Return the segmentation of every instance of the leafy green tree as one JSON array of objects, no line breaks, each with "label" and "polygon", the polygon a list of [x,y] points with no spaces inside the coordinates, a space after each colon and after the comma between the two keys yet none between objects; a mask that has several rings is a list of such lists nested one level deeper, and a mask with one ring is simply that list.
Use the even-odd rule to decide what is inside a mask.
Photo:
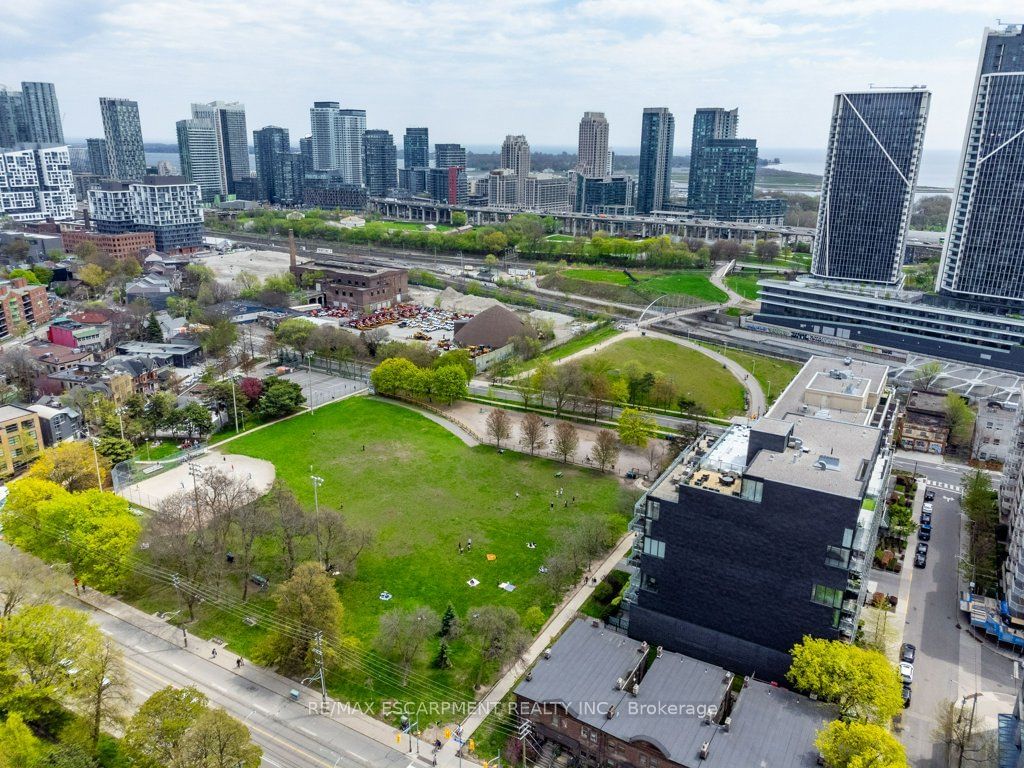
[{"label": "leafy green tree", "polygon": [[465,225],[468,220],[467,214],[462,211],[453,211],[451,214],[451,222],[453,227],[460,227]]},{"label": "leafy green tree", "polygon": [[535,634],[540,631],[546,621],[545,614],[539,606],[531,606],[525,613],[523,621],[525,627],[530,633]]},{"label": "leafy green tree", "polygon": [[452,663],[450,656],[448,644],[446,640],[442,639],[439,644],[438,650],[433,663],[434,667],[438,669],[448,669],[452,667]]},{"label": "leafy green tree", "polygon": [[125,754],[137,768],[163,768],[170,764],[184,735],[206,711],[208,702],[207,696],[192,686],[179,689],[170,686],[153,693],[131,718],[126,726],[122,743]]},{"label": "leafy green tree", "polygon": [[465,398],[468,394],[468,384],[463,368],[452,365],[445,365],[431,372],[431,393],[440,400],[449,404],[456,400]]},{"label": "leafy green tree", "polygon": [[206,354],[215,357],[220,357],[226,354],[236,342],[238,334],[237,326],[226,317],[221,316],[204,318],[207,328],[199,333],[199,342]]},{"label": "leafy green tree", "polygon": [[194,400],[189,402],[178,411],[178,422],[186,431],[189,436],[195,435],[201,438],[209,434],[212,430],[212,419],[210,411],[199,401]]},{"label": "leafy green tree", "polygon": [[[273,596],[276,606],[276,615],[283,625],[297,624],[322,633],[327,663],[334,663],[335,657],[333,649],[338,642],[343,611],[343,607],[332,580],[325,572],[323,566],[316,562],[305,562],[298,565],[289,579],[276,588]],[[261,660],[276,665],[283,674],[296,674],[314,668],[313,647],[309,633],[301,636],[276,631],[268,636],[258,653]]]},{"label": "leafy green tree", "polygon": [[475,643],[481,655],[481,662],[478,668],[477,685],[482,680],[484,668],[489,664],[496,664],[499,668],[520,658],[529,645],[529,636],[524,630],[518,613],[510,607],[489,605],[470,609],[467,628],[471,641]]},{"label": "leafy green tree", "polygon": [[43,744],[32,732],[17,712],[10,712],[4,722],[0,724],[0,768],[34,768],[41,765],[44,754]]},{"label": "leafy green tree", "polygon": [[620,441],[624,444],[643,448],[656,431],[657,425],[653,418],[633,408],[624,408],[619,417],[617,429]]},{"label": "leafy green tree", "polygon": [[907,768],[907,761],[904,747],[886,727],[872,723],[848,722],[836,720],[831,722],[819,732],[815,740],[815,746],[824,758],[825,764],[829,768]]},{"label": "leafy green tree", "polygon": [[128,440],[118,437],[108,436],[100,439],[97,449],[98,453],[108,459],[112,464],[116,464],[131,458],[134,454],[134,450],[132,444]]},{"label": "leafy green tree", "polygon": [[457,349],[447,351],[443,353],[432,362],[431,367],[438,369],[449,366],[457,366],[462,368],[465,374],[467,380],[471,380],[477,373],[476,366],[472,358],[467,350]]},{"label": "leafy green tree", "polygon": [[976,416],[974,411],[963,397],[956,392],[948,392],[946,397],[945,406],[946,416],[950,431],[951,441],[958,446],[969,442],[973,434]]},{"label": "leafy green tree", "polygon": [[31,269],[39,284],[48,285],[52,282],[54,271],[51,269],[40,264],[34,264]]},{"label": "leafy green tree", "polygon": [[417,365],[404,358],[397,357],[385,359],[371,371],[370,378],[375,391],[381,394],[390,395],[408,391],[418,373]]},{"label": "leafy green tree", "polygon": [[901,681],[899,674],[882,653],[843,642],[805,637],[803,641],[792,648],[791,655],[793,659],[787,678],[799,690],[835,704],[842,719],[886,725],[902,710]]},{"label": "leafy green tree", "polygon": [[257,405],[256,412],[261,420],[268,421],[292,414],[299,410],[306,400],[302,392],[301,386],[297,383],[269,376],[265,383],[266,387],[261,395]]},{"label": "leafy green tree", "polygon": [[155,313],[150,313],[145,330],[143,339],[147,342],[160,343],[164,341],[163,332],[157,319]]},{"label": "leafy green tree", "polygon": [[247,727],[222,709],[207,709],[182,737],[169,768],[259,768],[262,760],[262,749],[251,741],[251,736]]},{"label": "leafy green tree", "polygon": [[12,280],[19,278],[24,278],[29,285],[39,285],[41,282],[33,271],[19,268],[11,270],[8,274],[8,278]]},{"label": "leafy green tree", "polygon": [[[49,480],[58,484],[68,491],[77,491],[97,487],[97,458],[89,442],[65,442],[44,450],[39,459],[30,468],[26,476]],[[101,455],[98,460],[100,478],[105,486],[109,480],[110,462]]]},{"label": "leafy green tree", "polygon": [[444,638],[449,638],[455,636],[458,623],[458,617],[453,605],[449,602],[441,619],[441,625],[439,635]]},{"label": "leafy green tree", "polygon": [[988,474],[979,470],[975,470],[964,475],[961,480],[963,491],[961,498],[961,508],[967,517],[969,537],[967,558],[962,565],[962,571],[965,578],[975,583],[975,590],[983,594],[998,584],[998,561],[997,528],[999,521],[997,497]]},{"label": "leafy green tree", "polygon": [[169,427],[175,423],[175,413],[177,409],[177,400],[173,393],[166,391],[159,391],[150,396],[145,405],[143,418],[143,422],[151,435],[155,435],[158,430]]},{"label": "leafy green tree", "polygon": [[927,361],[917,368],[914,375],[914,387],[921,389],[930,389],[941,374],[943,370],[943,365],[937,361]]},{"label": "leafy green tree", "polygon": [[308,320],[301,318],[290,318],[281,322],[275,330],[274,335],[277,341],[300,352],[307,351],[310,339],[316,328],[315,324]]}]

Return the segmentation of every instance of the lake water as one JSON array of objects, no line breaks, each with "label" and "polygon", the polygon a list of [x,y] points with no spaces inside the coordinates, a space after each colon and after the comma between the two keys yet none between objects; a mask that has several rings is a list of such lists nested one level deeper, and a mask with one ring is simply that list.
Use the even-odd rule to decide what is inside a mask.
[{"label": "lake water", "polygon": [[[954,188],[960,152],[951,150],[924,150],[917,186],[947,188]],[[794,172],[823,175],[826,154],[824,149],[787,149],[759,148],[759,155],[763,158],[781,158],[782,164],[771,167]]]}]

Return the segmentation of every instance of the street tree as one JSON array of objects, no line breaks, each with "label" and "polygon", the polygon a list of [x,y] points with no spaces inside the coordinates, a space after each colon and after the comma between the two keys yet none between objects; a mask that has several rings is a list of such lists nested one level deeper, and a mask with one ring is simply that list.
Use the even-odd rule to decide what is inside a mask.
[{"label": "street tree", "polygon": [[619,416],[617,429],[619,437],[623,444],[643,448],[647,446],[648,441],[656,432],[657,424],[653,418],[634,408],[624,408]]},{"label": "street tree", "polygon": [[803,641],[794,646],[791,653],[793,659],[787,678],[798,689],[808,694],[814,694],[820,699],[835,704],[842,719],[886,725],[903,709],[900,677],[897,671],[882,653],[838,641],[805,637]]},{"label": "street tree", "polygon": [[545,443],[547,435],[547,428],[545,427],[543,418],[538,414],[534,412],[529,412],[524,415],[519,424],[520,436],[520,443],[532,456]]},{"label": "street tree", "polygon": [[216,557],[202,506],[196,504],[199,494],[192,491],[180,490],[166,495],[147,519],[146,537],[150,544],[149,554],[156,565],[179,575],[181,583],[177,591],[188,613],[189,620],[195,620],[195,607],[200,595],[190,586],[204,582],[214,576]]},{"label": "street tree", "polygon": [[483,677],[485,667],[489,664],[497,664],[499,669],[518,660],[529,646],[530,636],[522,626],[518,612],[509,607],[489,605],[469,609],[467,627],[469,636],[479,649],[481,656],[476,682],[478,686]]},{"label": "street tree", "polygon": [[311,321],[301,318],[290,318],[280,322],[273,335],[280,343],[304,354],[309,348],[310,341],[317,326]]},{"label": "street tree", "polygon": [[12,548],[0,549],[0,620],[11,617],[15,611],[24,606],[52,603],[59,591],[54,579],[54,572],[36,558]]},{"label": "street tree", "polygon": [[132,689],[121,652],[110,637],[90,633],[80,664],[74,678],[74,694],[78,708],[89,724],[89,742],[95,751],[103,726],[119,727],[132,703]]},{"label": "street tree", "polygon": [[122,747],[125,754],[137,768],[163,768],[170,765],[186,732],[206,711],[208,702],[207,697],[195,687],[176,688],[169,686],[153,693],[129,720],[124,732]]},{"label": "street tree", "polygon": [[251,741],[251,735],[247,727],[222,709],[207,709],[183,735],[176,749],[170,768],[259,768],[262,761],[262,749]]},{"label": "street tree", "polygon": [[577,519],[568,526],[559,530],[556,539],[556,551],[569,562],[574,577],[607,549],[609,542],[610,530],[606,521],[600,518],[586,517]]},{"label": "street tree", "polygon": [[923,363],[915,370],[913,382],[914,387],[918,389],[929,390],[935,383],[943,371],[943,365],[939,362],[934,360]]},{"label": "street tree", "polygon": [[377,640],[377,645],[382,654],[396,660],[403,668],[403,685],[407,683],[410,668],[428,639],[437,634],[440,621],[435,611],[428,607],[421,606],[413,609],[395,608],[382,615],[380,619]]},{"label": "street tree", "polygon": [[620,446],[619,441],[615,434],[609,430],[603,429],[598,432],[590,453],[592,459],[602,472],[606,470],[609,466],[614,466],[618,459],[620,451]]},{"label": "street tree", "polygon": [[[275,589],[273,596],[276,606],[277,623],[259,651],[260,659],[276,666],[282,674],[291,675],[305,672],[314,667],[313,648],[313,633],[319,631],[322,635],[326,663],[333,663],[335,659],[333,647],[339,640],[343,608],[333,581],[325,572],[321,564],[314,562],[305,562],[298,565],[290,578]],[[285,631],[282,627],[306,627],[304,632]]]},{"label": "street tree", "polygon": [[872,723],[848,722],[833,720],[818,733],[815,740],[815,746],[824,758],[824,764],[833,768],[907,768],[907,761],[904,747],[886,727]]},{"label": "street tree", "polygon": [[486,426],[488,435],[495,440],[497,449],[500,451],[502,441],[510,438],[512,434],[512,428],[511,419],[508,412],[503,409],[495,408],[488,415],[486,421]]},{"label": "street tree", "polygon": [[[26,476],[49,480],[69,491],[75,492],[97,487],[97,460],[92,447],[88,442],[65,442],[42,451],[39,459],[29,468]],[[105,488],[109,482],[110,461],[104,456],[100,455],[98,459],[100,476]]]},{"label": "street tree", "polygon": [[570,457],[574,456],[579,444],[579,435],[577,430],[571,423],[564,421],[560,421],[556,423],[554,430],[554,450],[557,455],[561,456],[563,462],[568,462]]}]

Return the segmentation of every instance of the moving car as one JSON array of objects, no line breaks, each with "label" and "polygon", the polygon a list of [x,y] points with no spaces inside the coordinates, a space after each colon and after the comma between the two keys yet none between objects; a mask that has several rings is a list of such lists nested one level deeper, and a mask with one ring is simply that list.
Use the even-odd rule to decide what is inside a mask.
[{"label": "moving car", "polygon": [[916,656],[916,648],[913,644],[907,643],[903,643],[900,652],[900,661],[906,663],[913,664]]},{"label": "moving car", "polygon": [[914,665],[907,662],[900,662],[898,669],[904,684],[908,685],[912,684],[914,672]]}]

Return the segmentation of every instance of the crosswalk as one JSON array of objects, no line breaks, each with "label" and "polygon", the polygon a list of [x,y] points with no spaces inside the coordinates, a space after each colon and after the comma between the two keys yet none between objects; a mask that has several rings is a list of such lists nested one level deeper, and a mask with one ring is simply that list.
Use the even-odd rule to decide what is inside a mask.
[{"label": "crosswalk", "polygon": [[928,488],[948,490],[957,493],[962,493],[963,489],[961,485],[929,480],[927,484]]}]

